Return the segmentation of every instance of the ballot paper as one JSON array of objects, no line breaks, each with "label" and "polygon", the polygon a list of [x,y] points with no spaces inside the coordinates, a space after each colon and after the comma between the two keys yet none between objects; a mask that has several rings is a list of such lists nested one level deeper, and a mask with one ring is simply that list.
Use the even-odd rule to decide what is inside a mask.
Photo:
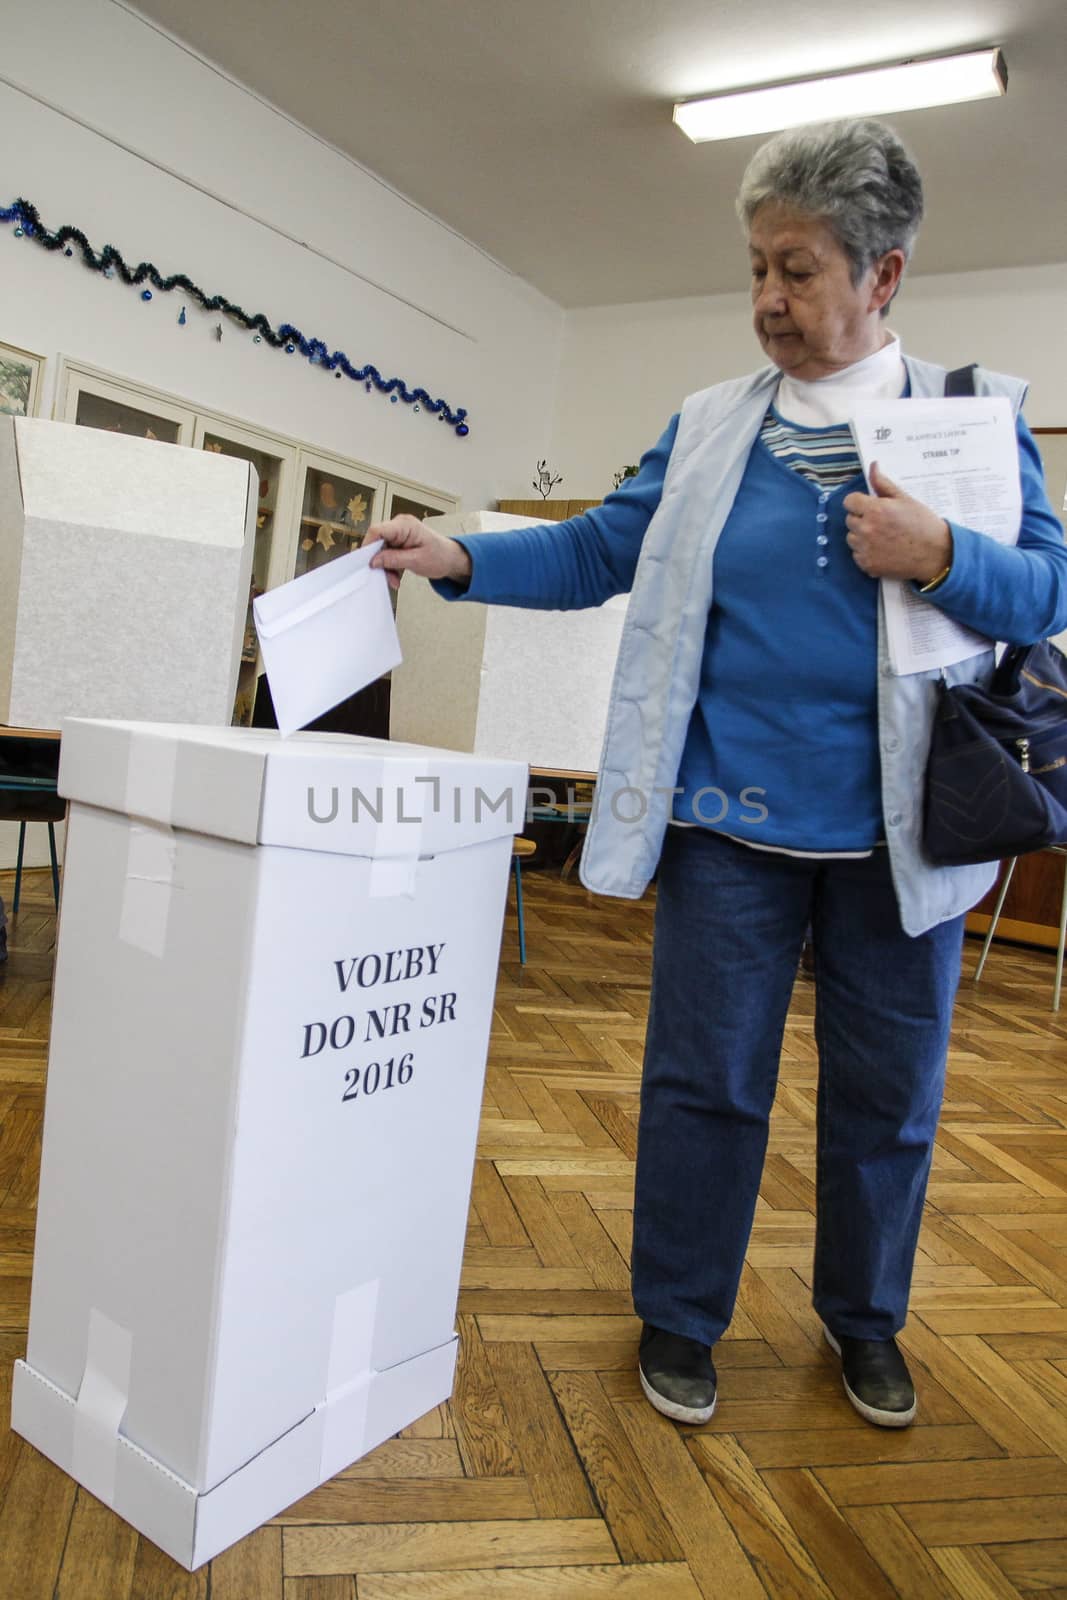
[{"label": "ballot paper", "polygon": [[[867,482],[873,461],[900,488],[943,517],[1008,545],[1017,541],[1021,517],[1021,491],[1015,423],[1010,402],[1004,397],[967,397],[953,398],[878,400],[855,403],[850,423]],[[897,675],[946,666],[991,648],[992,641],[950,619],[935,604],[919,595],[911,583],[881,580],[891,668]]]},{"label": "ballot paper", "polygon": [[297,731],[401,662],[401,655],[385,571],[369,567],[382,542],[377,541],[336,559],[257,598],[252,608],[279,729],[284,735]]}]

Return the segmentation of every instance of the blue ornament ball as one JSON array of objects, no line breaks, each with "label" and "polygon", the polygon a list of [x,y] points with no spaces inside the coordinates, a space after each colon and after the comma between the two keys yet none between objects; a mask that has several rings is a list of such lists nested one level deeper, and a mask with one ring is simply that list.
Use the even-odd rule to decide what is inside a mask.
[{"label": "blue ornament ball", "polygon": [[342,372],[339,370],[335,372],[335,378],[339,380],[343,376]]},{"label": "blue ornament ball", "polygon": [[465,437],[469,434],[469,427],[464,422],[457,425],[455,430],[458,436]]},{"label": "blue ornament ball", "polygon": [[142,301],[149,302],[153,297],[152,291],[147,289],[142,291],[141,296]]},{"label": "blue ornament ball", "polygon": [[262,336],[258,333],[254,335],[254,342],[258,344],[262,342]]},{"label": "blue ornament ball", "polygon": [[288,343],[285,348],[287,353],[294,353],[295,347],[292,343]]},{"label": "blue ornament ball", "polygon": [[398,397],[395,393],[390,396],[391,403],[395,404],[398,403]]},{"label": "blue ornament ball", "polygon": [[17,226],[14,231],[15,237],[22,237],[25,230],[21,226]]},{"label": "blue ornament ball", "polygon": [[73,256],[73,250],[68,246],[64,252],[65,256],[69,258]]}]

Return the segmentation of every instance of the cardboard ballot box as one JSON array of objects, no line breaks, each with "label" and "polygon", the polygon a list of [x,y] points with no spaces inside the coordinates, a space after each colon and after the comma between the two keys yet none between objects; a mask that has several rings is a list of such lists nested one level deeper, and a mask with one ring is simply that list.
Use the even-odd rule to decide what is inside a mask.
[{"label": "cardboard ballot box", "polygon": [[[481,755],[524,760],[537,767],[594,773],[599,765],[614,669],[629,596],[616,596],[601,607],[569,612],[457,603],[445,605],[426,582],[407,575],[398,590],[397,623],[404,662],[391,675],[390,734],[395,738],[434,742]],[[494,512],[455,513],[430,519],[429,526],[450,537],[530,526],[532,519]]]},{"label": "cardboard ballot box", "polygon": [[0,416],[0,724],[57,729],[68,716],[228,724],[231,719],[248,604],[258,484],[250,464],[233,458],[54,421]]},{"label": "cardboard ballot box", "polygon": [[522,814],[527,773],[520,765],[342,736],[80,721],[64,728],[59,788],[72,804],[57,959],[28,1351],[15,1370],[11,1426],[187,1568],[197,1566],[449,1396],[456,1353],[454,1319],[511,848]]}]

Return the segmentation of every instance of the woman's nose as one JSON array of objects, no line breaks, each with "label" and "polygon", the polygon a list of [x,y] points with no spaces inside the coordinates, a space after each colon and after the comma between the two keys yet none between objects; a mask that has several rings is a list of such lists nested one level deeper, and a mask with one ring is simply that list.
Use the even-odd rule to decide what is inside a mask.
[{"label": "woman's nose", "polygon": [[784,287],[781,279],[767,273],[758,287],[754,299],[754,307],[764,315],[784,309]]}]

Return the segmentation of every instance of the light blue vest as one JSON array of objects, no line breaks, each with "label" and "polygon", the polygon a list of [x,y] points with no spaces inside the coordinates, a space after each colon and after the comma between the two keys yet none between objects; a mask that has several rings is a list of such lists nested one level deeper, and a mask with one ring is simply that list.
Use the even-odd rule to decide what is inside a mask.
[{"label": "light blue vest", "polygon": [[[723,383],[689,397],[684,403],[658,509],[647,529],[634,581],[613,682],[594,813],[582,855],[581,881],[594,892],[633,899],[641,897],[658,864],[683,748],[698,691],[708,616],[713,596],[713,557],[764,415],[781,377],[771,366],[751,376]],[[884,610],[878,606],[878,731],[881,759],[883,812],[895,890],[905,931],[914,937],[972,907],[995,882],[995,865],[932,868],[921,853],[923,779],[937,697],[938,669],[897,677],[888,664]],[[937,397],[943,393],[945,368],[905,357],[912,397]],[[1028,387],[1018,379],[976,369],[976,394],[1008,396],[1018,413]],[[988,681],[994,664],[991,650],[944,670],[950,683]]]}]

